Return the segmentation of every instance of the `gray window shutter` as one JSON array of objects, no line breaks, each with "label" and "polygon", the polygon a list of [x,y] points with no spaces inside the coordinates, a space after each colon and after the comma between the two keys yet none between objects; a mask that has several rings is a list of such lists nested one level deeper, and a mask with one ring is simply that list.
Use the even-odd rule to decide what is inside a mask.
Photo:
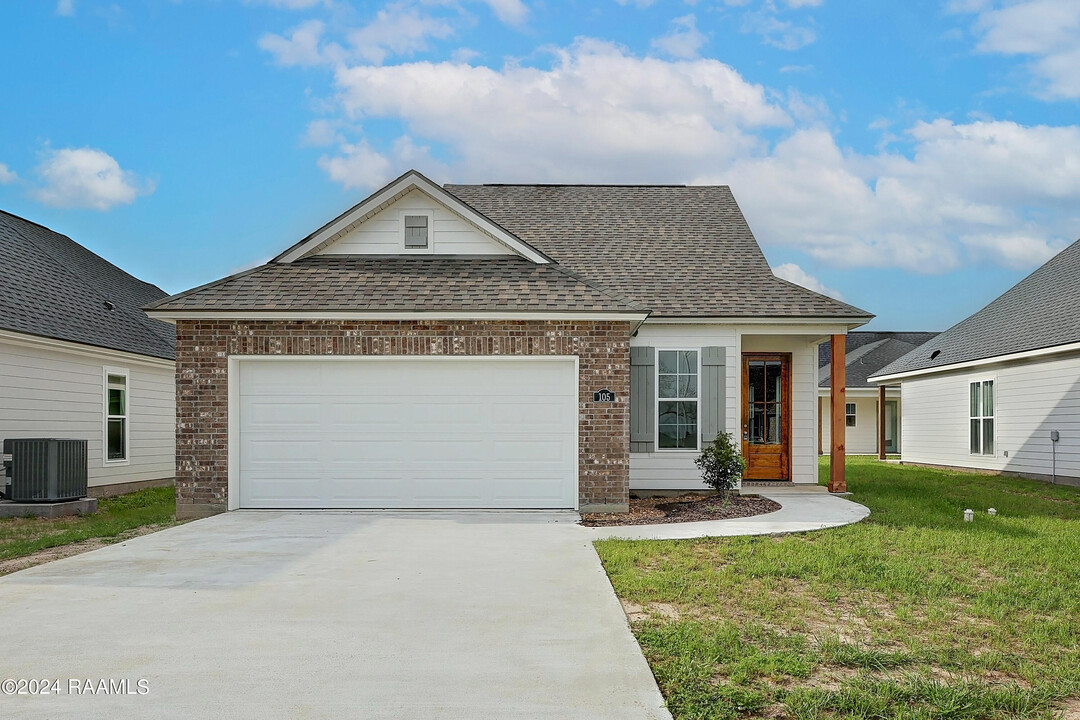
[{"label": "gray window shutter", "polygon": [[721,431],[725,430],[726,408],[726,347],[705,347],[701,349],[702,355],[701,401],[702,443],[707,444],[712,442]]},{"label": "gray window shutter", "polygon": [[630,446],[631,452],[653,452],[655,445],[656,391],[654,365],[655,352],[653,347],[635,347],[630,348],[631,361],[630,418],[631,429]]}]

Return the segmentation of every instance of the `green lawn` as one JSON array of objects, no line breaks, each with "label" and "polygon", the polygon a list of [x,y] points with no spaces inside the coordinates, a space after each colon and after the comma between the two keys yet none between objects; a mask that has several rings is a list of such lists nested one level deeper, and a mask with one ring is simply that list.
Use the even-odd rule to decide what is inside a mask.
[{"label": "green lawn", "polygon": [[[872,508],[870,520],[843,528],[790,536],[650,542],[601,541],[596,546],[618,595],[629,608],[633,627],[675,718],[1035,718],[1080,717],[1080,491],[1028,481],[883,464],[869,458],[849,458],[848,481],[855,500]],[[961,512],[969,507],[976,511],[975,523],[964,524]]]},{"label": "green lawn", "polygon": [[0,519],[0,560],[22,557],[45,549],[96,538],[115,541],[129,531],[148,525],[170,525],[175,523],[175,495],[172,487],[146,489],[117,497],[99,500],[97,514],[50,519],[38,518],[16,518]]}]

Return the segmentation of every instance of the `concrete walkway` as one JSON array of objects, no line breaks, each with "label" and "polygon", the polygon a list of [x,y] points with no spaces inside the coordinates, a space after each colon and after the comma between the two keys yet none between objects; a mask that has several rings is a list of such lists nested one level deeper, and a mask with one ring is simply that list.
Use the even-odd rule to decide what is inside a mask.
[{"label": "concrete walkway", "polygon": [[870,510],[864,506],[838,496],[812,491],[816,486],[812,486],[807,491],[800,488],[756,491],[759,495],[773,500],[783,506],[778,511],[752,517],[710,521],[633,526],[586,528],[594,539],[689,539],[693,538],[776,534],[802,532],[842,526],[863,520],[870,515]]},{"label": "concrete walkway", "polygon": [[[329,718],[511,718],[670,719],[654,679],[576,513],[484,512],[304,512],[238,511],[195,522],[0,578],[0,679],[59,679],[59,696],[0,696],[0,717],[35,718]],[[127,694],[71,694],[69,681],[86,681],[127,681]]]}]

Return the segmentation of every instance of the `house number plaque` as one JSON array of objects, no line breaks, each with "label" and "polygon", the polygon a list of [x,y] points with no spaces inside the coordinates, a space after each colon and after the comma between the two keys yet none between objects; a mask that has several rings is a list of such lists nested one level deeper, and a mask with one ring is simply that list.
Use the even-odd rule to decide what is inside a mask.
[{"label": "house number plaque", "polygon": [[595,392],[593,396],[595,402],[616,402],[616,394],[608,389],[602,389]]}]

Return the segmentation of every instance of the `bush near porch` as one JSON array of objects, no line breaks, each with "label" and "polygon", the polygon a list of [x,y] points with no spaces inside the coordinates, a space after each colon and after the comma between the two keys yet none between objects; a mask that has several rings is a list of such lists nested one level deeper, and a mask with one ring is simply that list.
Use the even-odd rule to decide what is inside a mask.
[{"label": "bush near porch", "polygon": [[[1030,481],[885,464],[869,458],[848,458],[848,482],[856,500],[873,510],[868,521],[838,529],[788,536],[643,542],[600,541],[596,547],[675,718],[1056,718],[1080,718],[1080,490]],[[975,523],[963,523],[964,508],[976,510]],[[827,457],[820,467],[822,479],[829,477]]]}]

